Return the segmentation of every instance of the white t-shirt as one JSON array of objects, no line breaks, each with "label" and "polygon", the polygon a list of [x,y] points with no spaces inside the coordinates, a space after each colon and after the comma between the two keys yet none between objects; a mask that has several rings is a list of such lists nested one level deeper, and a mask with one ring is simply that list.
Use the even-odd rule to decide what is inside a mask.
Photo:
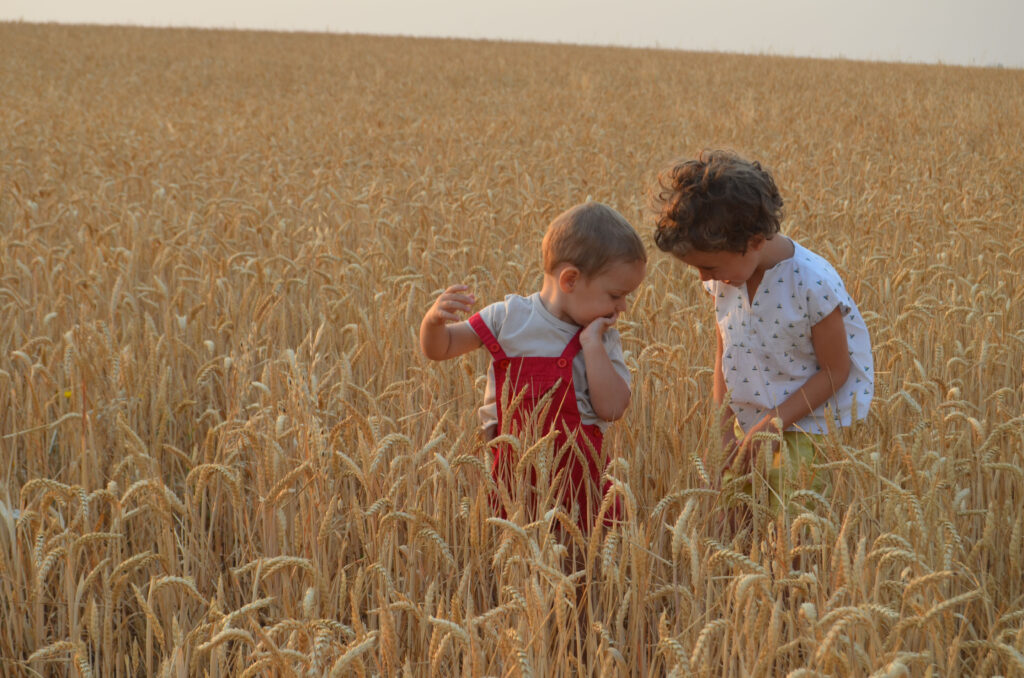
[{"label": "white t-shirt", "polygon": [[[502,301],[490,305],[478,312],[508,357],[559,357],[580,327],[556,317],[545,308],[538,292],[527,297],[509,295]],[[575,357],[572,366],[577,405],[583,425],[596,424],[604,431],[610,423],[596,416],[590,398],[583,352],[579,351]],[[631,375],[623,360],[620,335],[614,327],[604,331],[603,343],[615,370],[627,384],[631,384]],[[484,405],[478,410],[482,427],[486,429],[497,424],[496,388],[492,363],[488,369]]]},{"label": "white t-shirt", "polygon": [[723,337],[723,369],[726,385],[731,395],[731,406],[744,430],[748,430],[763,418],[767,411],[782,403],[820,369],[811,340],[811,328],[839,306],[843,315],[851,361],[849,378],[828,401],[789,428],[810,433],[828,432],[828,410],[837,425],[847,426],[852,423],[855,407],[857,420],[866,417],[873,394],[874,369],[869,335],[863,319],[835,269],[822,257],[794,242],[794,254],[766,271],[751,303],[745,285],[736,287],[720,281],[706,281],[703,286],[714,298],[717,321]]}]

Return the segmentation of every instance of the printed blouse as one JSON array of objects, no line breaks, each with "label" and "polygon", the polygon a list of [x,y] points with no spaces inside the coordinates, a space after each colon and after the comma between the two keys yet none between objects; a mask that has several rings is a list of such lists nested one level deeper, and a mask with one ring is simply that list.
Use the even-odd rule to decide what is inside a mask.
[{"label": "printed blouse", "polygon": [[862,316],[835,269],[822,257],[794,242],[794,255],[766,270],[751,302],[745,286],[735,287],[721,281],[706,281],[703,286],[714,298],[717,321],[723,340],[722,367],[732,409],[743,429],[748,430],[762,419],[768,411],[782,403],[820,369],[811,340],[811,328],[839,306],[846,331],[851,364],[850,376],[829,400],[789,428],[810,433],[828,432],[830,418],[838,426],[849,426],[853,420],[866,417],[873,395],[874,370],[869,334]]}]

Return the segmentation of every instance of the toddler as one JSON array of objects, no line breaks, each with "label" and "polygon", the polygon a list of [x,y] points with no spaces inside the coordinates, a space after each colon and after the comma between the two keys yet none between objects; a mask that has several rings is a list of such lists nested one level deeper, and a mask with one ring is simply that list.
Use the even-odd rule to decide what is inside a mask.
[{"label": "toddler", "polygon": [[[484,434],[490,441],[507,433],[522,439],[524,434],[543,435],[556,430],[556,466],[550,477],[561,477],[556,496],[584,534],[589,532],[601,503],[600,478],[608,461],[602,450],[602,436],[609,423],[621,417],[630,403],[630,374],[623,361],[620,337],[614,325],[619,315],[628,308],[627,297],[641,284],[646,272],[646,251],[636,231],[616,210],[596,202],[587,202],[566,210],[550,223],[542,243],[544,274],[540,291],[526,297],[512,294],[461,321],[460,314],[469,312],[477,299],[465,285],[452,285],[441,294],[424,316],[420,329],[421,351],[432,360],[447,360],[484,345],[492,356],[483,406],[478,410]],[[492,504],[498,513],[505,516],[504,504],[519,495],[513,486],[514,452],[507,443],[492,444],[492,474],[501,497],[492,497]],[[527,502],[527,512],[535,510],[532,500]],[[608,513],[615,517],[617,505]]]}]

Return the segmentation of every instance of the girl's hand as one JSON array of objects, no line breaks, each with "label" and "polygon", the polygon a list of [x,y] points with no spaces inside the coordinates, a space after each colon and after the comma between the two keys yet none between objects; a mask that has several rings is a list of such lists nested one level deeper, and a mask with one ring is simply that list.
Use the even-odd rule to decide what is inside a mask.
[{"label": "girl's hand", "polygon": [[745,434],[743,440],[739,442],[737,449],[738,453],[736,456],[740,466],[736,469],[738,473],[744,474],[749,472],[752,456],[755,451],[754,446],[762,443],[754,438],[755,434],[765,432],[777,434],[781,433],[779,426],[781,419],[773,413],[771,413],[763,418]]},{"label": "girl's hand", "polygon": [[722,444],[725,455],[719,475],[723,475],[728,472],[731,475],[737,475],[733,467],[741,451],[740,442],[736,436],[734,426],[730,418],[728,425],[722,428]]},{"label": "girl's hand", "polygon": [[580,336],[580,343],[584,346],[592,342],[599,345],[603,339],[603,335],[608,328],[613,326],[617,320],[619,314],[615,313],[610,317],[599,317],[593,320],[582,332]]},{"label": "girl's hand", "polygon": [[460,320],[459,313],[468,313],[476,302],[475,295],[468,292],[469,286],[460,284],[448,287],[435,301],[424,317],[423,323],[429,325],[444,325],[450,322],[456,322]]}]

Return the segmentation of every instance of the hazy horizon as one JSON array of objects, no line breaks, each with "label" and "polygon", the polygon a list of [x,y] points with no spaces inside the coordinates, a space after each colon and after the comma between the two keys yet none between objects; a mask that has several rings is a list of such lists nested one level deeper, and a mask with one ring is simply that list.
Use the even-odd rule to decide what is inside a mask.
[{"label": "hazy horizon", "polygon": [[689,1],[640,0],[628,6],[609,0],[523,0],[513,6],[492,1],[442,0],[428,6],[406,0],[348,0],[338,6],[324,0],[300,0],[286,7],[272,0],[253,0],[243,5],[239,2],[186,0],[170,5],[146,6],[126,0],[100,0],[86,4],[62,0],[9,0],[0,10],[0,20],[36,23],[112,24],[160,27],[214,28],[320,32],[561,43],[879,61],[1024,68],[1024,42],[1019,34],[1024,24],[1024,4],[1006,0],[983,0],[969,5],[948,0],[864,0],[857,5],[831,0],[779,0],[771,5],[740,0],[724,0],[711,7]]}]

